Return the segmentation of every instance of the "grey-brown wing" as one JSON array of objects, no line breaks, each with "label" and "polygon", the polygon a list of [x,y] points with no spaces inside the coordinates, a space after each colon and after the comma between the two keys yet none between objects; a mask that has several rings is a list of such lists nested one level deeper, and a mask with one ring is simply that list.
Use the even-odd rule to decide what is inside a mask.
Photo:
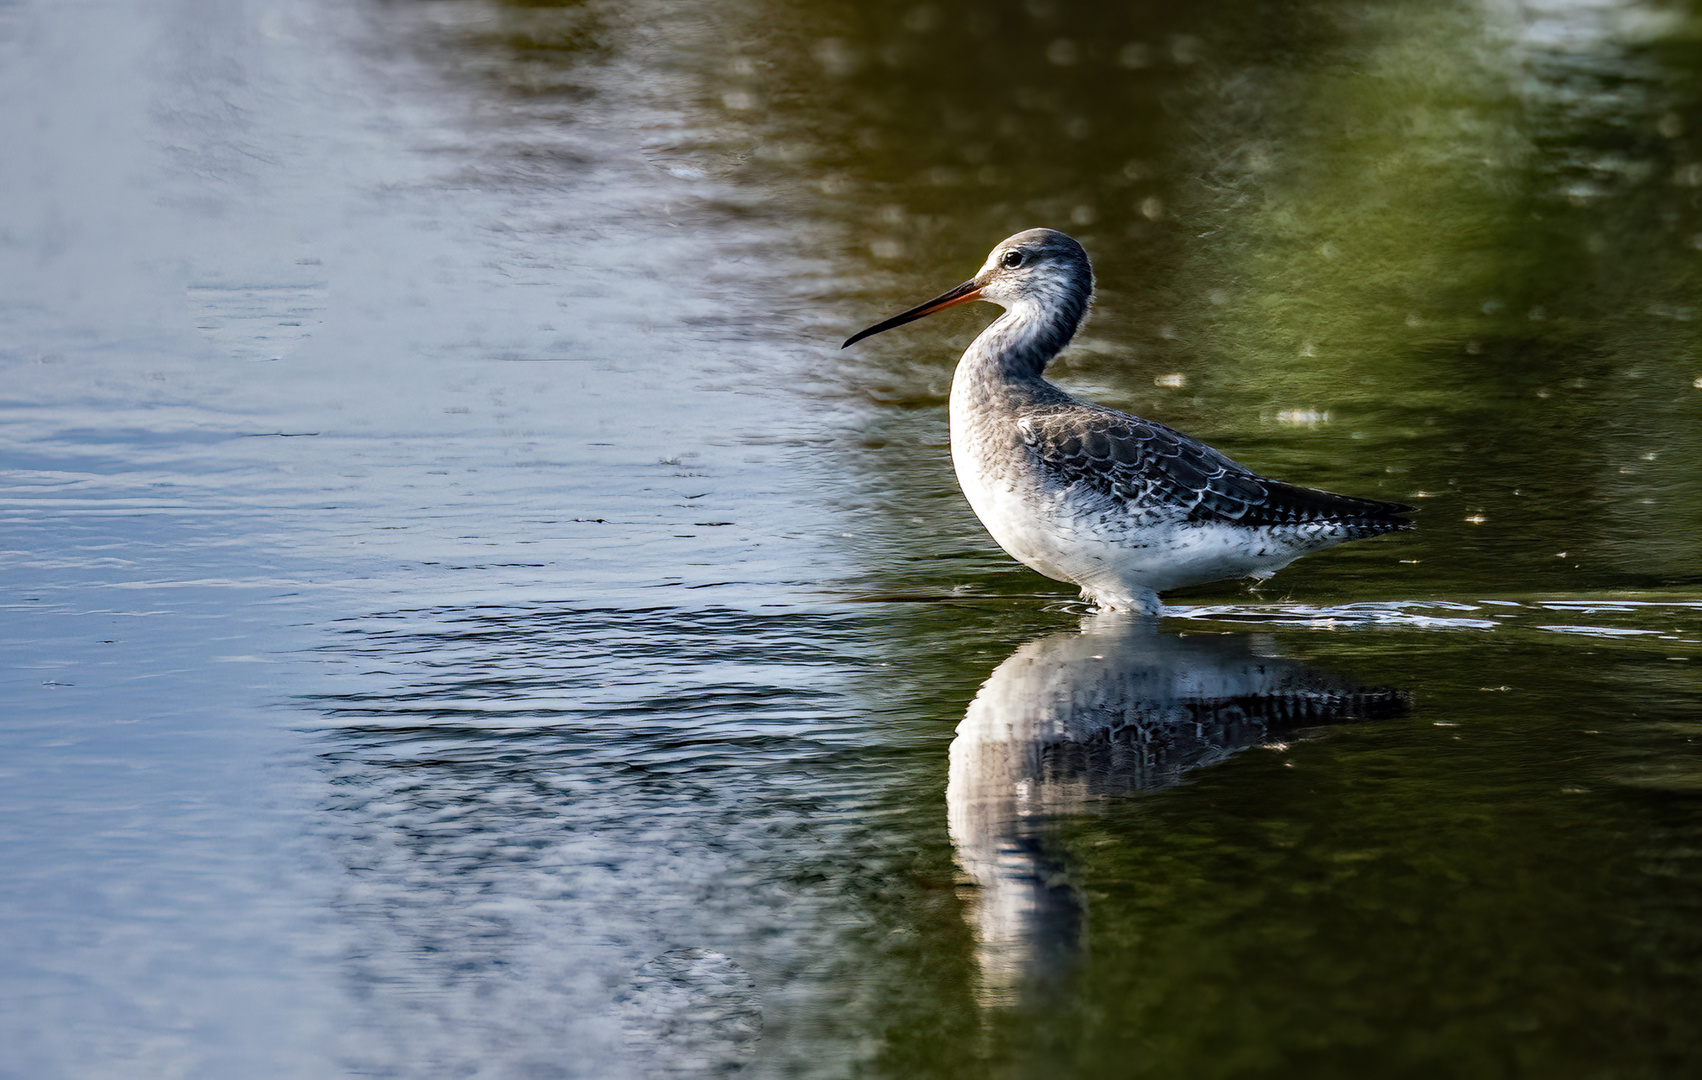
[{"label": "grey-brown wing", "polygon": [[1397,516],[1412,509],[1403,505],[1342,496],[1263,478],[1201,442],[1158,423],[1109,410],[1078,408],[1029,416],[1019,421],[1024,440],[1049,475],[1060,485],[1092,491],[1132,512],[1175,514],[1188,520],[1236,522],[1248,525],[1275,525],[1317,521],[1382,520],[1391,528],[1407,527]]}]

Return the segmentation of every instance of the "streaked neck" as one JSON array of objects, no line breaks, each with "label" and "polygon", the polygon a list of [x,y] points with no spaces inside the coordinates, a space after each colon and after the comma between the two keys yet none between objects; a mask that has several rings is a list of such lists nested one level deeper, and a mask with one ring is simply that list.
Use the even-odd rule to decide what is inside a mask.
[{"label": "streaked neck", "polygon": [[977,337],[964,354],[958,366],[958,377],[1004,381],[1027,381],[1040,379],[1047,365],[1072,339],[1085,313],[1086,303],[1054,303],[1042,305],[1026,299],[1015,302]]}]

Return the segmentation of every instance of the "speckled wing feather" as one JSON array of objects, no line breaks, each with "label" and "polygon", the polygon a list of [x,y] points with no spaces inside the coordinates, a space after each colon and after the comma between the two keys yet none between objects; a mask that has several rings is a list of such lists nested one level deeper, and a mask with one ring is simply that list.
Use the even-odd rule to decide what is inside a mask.
[{"label": "speckled wing feather", "polygon": [[1029,414],[1018,422],[1025,443],[1060,485],[1094,491],[1131,513],[1171,513],[1190,521],[1231,522],[1249,526],[1278,526],[1317,522],[1339,522],[1377,533],[1407,528],[1411,524],[1396,515],[1411,511],[1411,506],[1342,496],[1263,478],[1206,445],[1165,426],[1130,415],[1088,405],[1074,404],[1068,407]]}]

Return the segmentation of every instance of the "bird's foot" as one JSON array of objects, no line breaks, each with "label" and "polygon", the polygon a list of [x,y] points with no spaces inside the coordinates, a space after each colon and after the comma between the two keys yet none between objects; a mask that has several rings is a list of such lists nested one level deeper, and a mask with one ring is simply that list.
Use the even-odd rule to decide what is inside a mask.
[{"label": "bird's foot", "polygon": [[1121,612],[1147,616],[1158,616],[1162,610],[1162,604],[1157,594],[1150,590],[1142,590],[1128,595],[1116,594],[1096,594],[1084,589],[1082,594],[1084,599],[1095,602],[1097,612]]}]

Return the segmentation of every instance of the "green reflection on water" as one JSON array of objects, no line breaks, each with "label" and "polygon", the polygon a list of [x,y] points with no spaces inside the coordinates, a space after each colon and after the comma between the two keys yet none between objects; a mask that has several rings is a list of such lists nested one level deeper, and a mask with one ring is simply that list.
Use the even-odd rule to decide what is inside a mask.
[{"label": "green reflection on water", "polygon": [[[786,193],[789,210],[842,220],[846,258],[866,261],[861,280],[883,282],[866,314],[890,312],[963,277],[997,237],[1039,223],[1074,231],[1094,254],[1102,286],[1093,324],[1054,373],[1093,396],[1183,426],[1276,476],[1424,504],[1421,535],[1372,549],[1351,547],[1297,567],[1279,579],[1346,595],[1437,595],[1490,585],[1579,589],[1693,583],[1702,577],[1702,553],[1690,538],[1702,504],[1695,468],[1702,422],[1695,296],[1701,231],[1695,26],[1685,14],[1645,7],[1500,11],[1455,4],[1328,4],[1187,10],[1046,2],[1019,6],[770,4],[728,46],[740,60],[705,69],[728,121],[752,142],[746,182]],[[933,441],[944,374],[976,315],[908,329],[845,363],[844,380],[876,386],[882,399],[930,410],[907,439]],[[859,461],[890,485],[884,462],[913,471],[916,452]]]},{"label": "green reflection on water", "polygon": [[[1617,640],[1551,644],[1533,627],[1463,639],[1426,633],[1335,634],[1281,630],[1261,648],[1378,683],[1416,688],[1411,714],[1237,756],[1171,789],[1114,799],[1053,822],[1051,866],[1081,898],[1081,962],[1064,980],[1039,981],[1019,1005],[974,1006],[984,975],[964,966],[964,936],[939,915],[949,863],[927,809],[939,810],[942,747],[921,747],[884,825],[888,848],[916,852],[880,892],[880,908],[905,951],[884,953],[899,986],[880,996],[887,1022],[874,1074],[897,1076],[1681,1076],[1702,1054],[1690,1017],[1699,991],[1702,826],[1695,816],[1695,718],[1702,699],[1694,646]],[[910,665],[918,705],[933,684],[942,715],[967,694],[942,657]],[[979,902],[958,879],[965,912]],[[918,618],[941,636],[944,616]]]},{"label": "green reflection on water", "polygon": [[[1417,535],[1345,548],[1286,570],[1265,595],[1323,604],[1358,599],[1565,595],[1665,586],[1669,600],[1695,599],[1702,572],[1702,355],[1696,298],[1702,220],[1702,67],[1694,16],[1671,6],[1484,8],[1452,3],[1195,5],[772,2],[668,9],[640,36],[577,12],[542,46],[529,4],[498,5],[505,29],[478,31],[500,86],[527,95],[572,87],[574,66],[646,48],[669,75],[654,90],[697,121],[667,147],[747,194],[741,210],[836,230],[835,264],[845,325],[821,333],[824,355],[845,333],[961,280],[1003,234],[1040,223],[1072,231],[1095,256],[1102,290],[1092,326],[1055,374],[1096,398],[1181,426],[1276,476],[1423,505]],[[842,449],[847,479],[864,490],[870,591],[1025,595],[979,608],[894,615],[888,662],[866,691],[889,709],[891,787],[861,840],[803,872],[831,876],[876,929],[822,962],[844,973],[840,1013],[794,1020],[811,1037],[868,1039],[867,1073],[896,1076],[1678,1076],[1702,1062],[1692,1017],[1699,998],[1696,717],[1702,700],[1693,645],[1583,645],[1524,635],[1276,632],[1277,650],[1415,692],[1412,716],[1276,751],[1250,750],[1182,785],[1059,822],[1059,857],[1085,900],[1088,963],[1050,999],[1018,1009],[983,1008],[942,801],[948,735],[980,681],[1012,650],[1060,623],[1032,594],[1063,595],[993,552],[957,496],[945,457],[942,396],[952,360],[981,320],[962,314],[920,324],[823,369],[857,410],[863,435]]]}]

